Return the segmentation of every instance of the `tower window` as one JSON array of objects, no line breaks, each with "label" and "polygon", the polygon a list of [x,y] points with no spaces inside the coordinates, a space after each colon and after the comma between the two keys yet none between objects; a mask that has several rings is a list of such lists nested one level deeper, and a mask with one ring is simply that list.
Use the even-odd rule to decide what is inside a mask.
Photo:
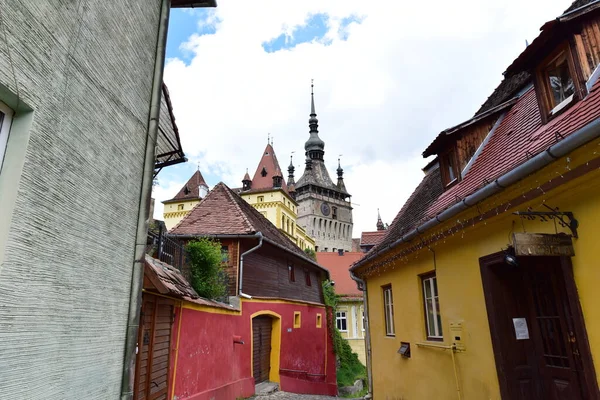
[{"label": "tower window", "polygon": [[184,210],[184,204],[179,204],[178,206],[178,210]]},{"label": "tower window", "polygon": [[332,217],[333,219],[337,219],[337,207],[332,207]]},{"label": "tower window", "polygon": [[265,167],[263,166],[262,170],[261,171],[261,176],[264,177],[267,175],[267,171]]},{"label": "tower window", "polygon": [[264,196],[257,196],[257,201],[260,203],[264,202]]}]

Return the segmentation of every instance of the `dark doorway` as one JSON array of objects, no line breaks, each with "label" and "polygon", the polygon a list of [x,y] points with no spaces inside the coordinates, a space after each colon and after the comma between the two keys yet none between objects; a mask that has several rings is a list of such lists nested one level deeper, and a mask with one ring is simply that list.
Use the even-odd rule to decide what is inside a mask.
[{"label": "dark doorway", "polygon": [[255,381],[255,383],[258,383],[269,380],[271,348],[272,324],[272,318],[268,316],[256,316],[252,321],[253,333],[253,370]]},{"label": "dark doorway", "polygon": [[483,284],[497,370],[503,399],[518,400],[578,400],[598,398],[598,390],[570,262],[569,258],[553,257],[517,257],[518,267],[504,263],[504,253],[498,253],[480,259]]},{"label": "dark doorway", "polygon": [[143,293],[142,298],[142,306],[138,339],[138,348],[136,362],[134,390],[134,400],[168,400],[168,377],[170,357],[171,331],[174,313],[174,302],[169,299]]}]

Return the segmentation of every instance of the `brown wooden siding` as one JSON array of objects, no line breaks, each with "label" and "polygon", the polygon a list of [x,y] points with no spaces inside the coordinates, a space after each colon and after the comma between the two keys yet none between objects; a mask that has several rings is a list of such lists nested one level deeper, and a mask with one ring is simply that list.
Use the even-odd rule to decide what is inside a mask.
[{"label": "brown wooden siding", "polygon": [[596,18],[592,20],[585,22],[582,26],[581,32],[575,35],[575,45],[578,57],[580,61],[581,70],[586,81],[590,76],[591,74],[600,63],[600,18]]},{"label": "brown wooden siding", "polygon": [[[243,292],[253,296],[282,298],[307,301],[319,303],[323,303],[323,299],[321,283],[324,278],[324,274],[309,263],[288,254],[277,248],[265,243],[261,248],[245,257],[244,261],[243,284]],[[293,264],[295,271],[295,282],[290,282],[289,276],[288,263]],[[310,287],[306,283],[304,272],[306,269],[309,273],[311,282]],[[247,250],[257,244],[253,242],[243,247]]]},{"label": "brown wooden siding", "polygon": [[481,121],[474,125],[464,129],[460,137],[456,143],[457,158],[459,170],[458,173],[461,173],[475,153],[478,148],[490,131],[498,118],[488,118],[487,120]]}]

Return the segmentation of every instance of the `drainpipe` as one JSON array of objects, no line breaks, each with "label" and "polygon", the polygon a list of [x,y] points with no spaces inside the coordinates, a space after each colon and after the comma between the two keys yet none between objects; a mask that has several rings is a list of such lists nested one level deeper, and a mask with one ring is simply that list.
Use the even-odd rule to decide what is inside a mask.
[{"label": "drainpipe", "polygon": [[244,256],[245,256],[257,250],[262,246],[263,242],[263,236],[261,232],[257,232],[253,237],[259,238],[259,242],[258,245],[252,248],[241,254],[240,259],[240,268],[239,291],[239,296],[245,298],[250,299],[252,298],[250,295],[243,293],[243,266]]},{"label": "drainpipe", "polygon": [[163,76],[170,5],[170,0],[162,0],[161,4],[159,25],[155,53],[155,59],[148,125],[146,139],[142,181],[138,206],[138,216],[133,267],[130,293],[129,308],[123,365],[120,400],[131,400],[133,396],[137,339],[139,326],[145,252],[152,183],[155,163],[155,148],[158,132]]},{"label": "drainpipe", "polygon": [[365,332],[366,356],[368,388],[368,392],[363,399],[372,399],[372,380],[371,357],[371,348],[370,333],[369,312],[368,314],[367,287],[366,282],[355,275],[351,269],[350,271],[350,275],[353,280],[357,282],[359,290],[363,291],[363,306],[365,318]]}]

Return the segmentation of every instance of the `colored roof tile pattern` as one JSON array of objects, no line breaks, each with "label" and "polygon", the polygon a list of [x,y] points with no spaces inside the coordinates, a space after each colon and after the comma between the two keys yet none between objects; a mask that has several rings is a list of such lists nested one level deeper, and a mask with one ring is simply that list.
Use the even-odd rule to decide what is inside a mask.
[{"label": "colored roof tile pattern", "polygon": [[180,272],[175,267],[146,255],[145,258],[145,266],[144,273],[149,279],[160,293],[195,303],[199,304],[228,309],[234,308],[222,303],[206,299],[200,297]]},{"label": "colored roof tile pattern", "polygon": [[362,297],[362,292],[358,290],[356,282],[352,280],[348,269],[356,262],[361,259],[364,253],[360,252],[344,252],[342,256],[335,252],[317,252],[316,254],[318,263],[329,270],[331,278],[335,283],[335,293],[342,296]]},{"label": "colored roof tile pattern", "polygon": [[223,235],[251,235],[261,232],[265,238],[281,246],[289,252],[311,262],[304,251],[297,246],[281,232],[263,215],[223,183],[221,182],[214,187],[204,199],[200,202],[168,233],[172,235],[196,236]]},{"label": "colored roof tile pattern", "polygon": [[256,190],[273,189],[273,177],[276,176],[282,177],[282,188],[287,194],[288,188],[283,176],[276,156],[273,148],[271,144],[268,144],[264,151],[253,178],[252,179],[252,184],[251,189]]},{"label": "colored roof tile pattern", "polygon": [[200,171],[198,169],[188,181],[180,190],[175,197],[169,200],[163,201],[163,203],[186,200],[190,200],[201,199],[200,194],[200,189],[199,189],[201,185],[208,187]]},{"label": "colored roof tile pattern", "polygon": [[380,231],[362,232],[360,242],[360,246],[370,246],[377,245],[383,238],[387,234],[387,230],[382,230]]}]

